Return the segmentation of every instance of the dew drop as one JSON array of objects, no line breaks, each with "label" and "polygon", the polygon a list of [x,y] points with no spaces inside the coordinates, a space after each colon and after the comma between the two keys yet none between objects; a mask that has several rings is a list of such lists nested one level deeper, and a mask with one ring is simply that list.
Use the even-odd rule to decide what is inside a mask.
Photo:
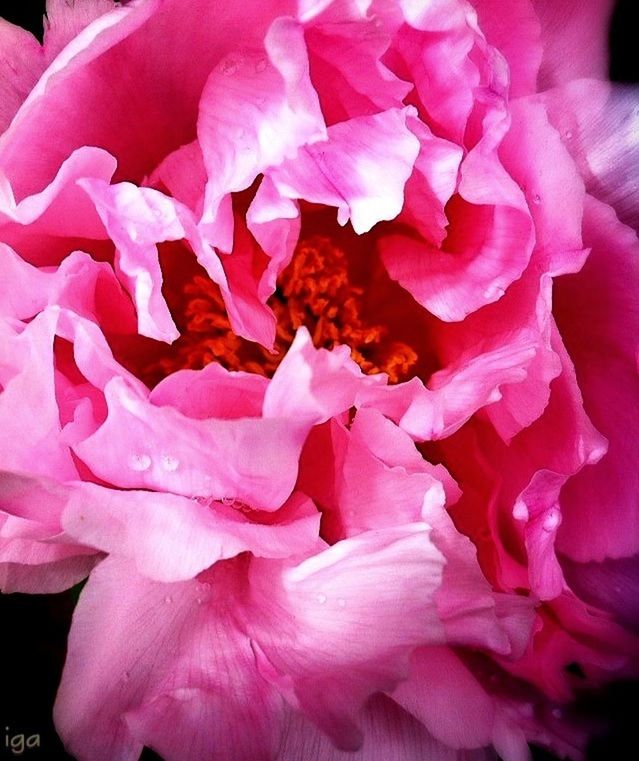
[{"label": "dew drop", "polygon": [[197,597],[196,600],[197,604],[200,605],[204,602],[203,601],[201,597]]},{"label": "dew drop", "polygon": [[321,593],[319,594],[318,594],[316,598],[318,603],[323,604],[327,601],[327,597],[325,594]]},{"label": "dew drop", "polygon": [[147,470],[150,468],[152,460],[148,454],[133,454],[129,459],[129,467],[133,470],[138,472],[142,472]]},{"label": "dew drop", "polygon": [[515,520],[523,522],[528,520],[529,514],[526,504],[522,501],[517,501],[514,506],[512,512],[513,517]]},{"label": "dew drop", "polygon": [[573,135],[572,131],[568,130],[564,133],[564,135],[565,139],[570,140],[573,136]]},{"label": "dew drop", "polygon": [[539,205],[541,202],[541,198],[539,194],[535,194],[532,199],[534,204]]},{"label": "dew drop", "polygon": [[168,472],[173,472],[177,470],[179,466],[179,460],[173,456],[167,455],[163,455],[161,461],[163,469]]},{"label": "dew drop", "polygon": [[166,604],[170,604],[173,602],[173,598],[170,596],[166,596],[164,599],[164,600]]}]

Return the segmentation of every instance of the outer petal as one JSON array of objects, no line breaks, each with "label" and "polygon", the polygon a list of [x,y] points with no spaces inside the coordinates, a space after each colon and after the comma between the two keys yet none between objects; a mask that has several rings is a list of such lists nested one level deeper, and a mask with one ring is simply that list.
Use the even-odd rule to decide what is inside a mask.
[{"label": "outer petal", "polygon": [[391,759],[397,761],[496,761],[494,754],[489,751],[461,752],[439,742],[417,721],[386,696],[375,696],[367,705],[361,715],[364,743],[359,751],[342,751],[336,748],[328,738],[322,734],[299,715],[291,711],[287,714],[283,738],[274,761],[296,761],[300,759],[307,761],[387,761]]},{"label": "outer petal", "polygon": [[229,601],[241,593],[241,578],[232,565],[220,564],[202,582],[194,581],[168,585],[142,579],[130,564],[109,558],[94,572],[83,591],[73,618],[65,667],[54,710],[55,723],[69,751],[81,761],[136,761],[145,743],[170,761],[269,761],[275,723],[272,716],[277,701],[257,672],[249,639],[238,630]]},{"label": "outer petal", "polygon": [[544,50],[539,77],[539,89],[544,89],[582,77],[607,78],[608,58],[608,27],[615,0],[595,0],[585,3],[580,0],[532,0],[541,24],[541,37]]},{"label": "outer petal", "polygon": [[636,87],[624,86],[590,80],[582,80],[554,89],[543,95],[542,100],[546,104],[550,119],[562,136],[565,144],[575,160],[589,193],[614,207],[621,221],[635,228],[639,228],[639,186],[636,180],[636,168],[639,162],[639,120],[637,114],[639,91]]},{"label": "outer petal", "polygon": [[321,729],[329,734],[339,747],[356,749],[362,741],[355,719],[359,707],[373,692],[393,686],[406,667],[408,654],[420,642],[441,642],[444,634],[432,600],[440,582],[444,559],[429,540],[427,525],[419,524],[371,532],[343,541],[295,566],[277,568],[274,564],[256,560],[251,566],[251,600],[246,612],[248,631],[259,646],[261,673],[281,690],[293,705],[301,707]]},{"label": "outer petal", "polygon": [[35,38],[27,31],[0,18],[0,134],[7,128],[15,114],[44,69],[44,62],[40,46]]},{"label": "outer petal", "polygon": [[47,62],[51,62],[66,45],[70,42],[89,24],[110,11],[114,10],[114,0],[73,0],[69,2],[65,0],[47,0],[44,27],[44,36],[43,47]]},{"label": "outer petal", "polygon": [[[639,508],[637,501],[639,478],[635,464],[639,455],[639,414],[636,403],[639,392],[639,377],[637,367],[639,323],[639,244],[634,232],[619,223],[611,209],[592,199],[588,199],[584,230],[585,243],[592,246],[592,252],[581,272],[562,279],[558,284],[556,312],[559,326],[575,366],[586,410],[597,427],[609,440],[608,454],[598,463],[572,478],[563,490],[561,502],[564,521],[558,535],[558,545],[562,553],[579,562],[596,561],[633,555],[639,550]],[[583,330],[583,315],[588,315],[588,331]]]}]

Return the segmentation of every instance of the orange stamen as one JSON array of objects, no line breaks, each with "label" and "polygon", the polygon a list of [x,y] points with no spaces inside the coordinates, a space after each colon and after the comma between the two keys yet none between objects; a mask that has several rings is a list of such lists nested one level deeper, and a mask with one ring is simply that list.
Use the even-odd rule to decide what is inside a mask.
[{"label": "orange stamen", "polygon": [[218,286],[205,276],[197,274],[185,287],[183,293],[185,298],[184,315],[186,330],[171,348],[170,355],[161,359],[151,371],[165,375],[182,368],[200,369],[216,360],[230,370],[243,370],[271,377],[293,340],[296,330],[302,325],[306,326],[316,347],[330,349],[339,344],[348,344],[353,358],[366,373],[387,372],[392,383],[407,379],[419,359],[415,349],[403,342],[388,339],[388,328],[364,316],[364,288],[350,282],[347,255],[326,237],[315,236],[299,243],[291,262],[278,278],[278,288],[268,302],[278,320],[274,354],[258,344],[238,337],[232,330]]}]

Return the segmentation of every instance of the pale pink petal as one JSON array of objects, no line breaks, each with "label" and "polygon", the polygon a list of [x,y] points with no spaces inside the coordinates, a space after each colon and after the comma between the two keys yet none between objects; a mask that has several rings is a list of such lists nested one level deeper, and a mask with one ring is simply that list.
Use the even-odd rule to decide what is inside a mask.
[{"label": "pale pink petal", "polygon": [[22,562],[0,564],[0,588],[3,593],[44,594],[55,594],[71,588],[88,576],[96,561],[95,556],[88,556],[84,555],[66,558],[49,562],[43,565],[26,565]]},{"label": "pale pink petal", "polygon": [[175,202],[152,188],[140,188],[129,183],[120,183],[112,186],[97,180],[83,180],[80,184],[94,203],[95,207],[116,247],[116,270],[135,303],[138,317],[138,330],[140,334],[170,343],[180,336],[161,291],[162,276],[156,243],[164,241],[183,239],[186,234],[178,215]]},{"label": "pale pink petal", "polygon": [[301,145],[325,138],[325,126],[317,97],[308,76],[308,60],[302,29],[291,19],[274,20],[264,41],[264,49],[239,48],[221,59],[210,75],[201,98],[198,125],[198,139],[201,146],[208,178],[203,222],[211,222],[221,200],[227,193],[243,190],[250,186],[258,174],[294,155]]},{"label": "pale pink petal", "polygon": [[[276,685],[293,705],[301,707],[342,749],[356,749],[361,743],[361,733],[357,725],[357,711],[374,691],[392,688],[405,669],[410,651],[419,643],[440,643],[444,635],[432,598],[440,583],[444,559],[431,542],[426,524],[418,523],[403,527],[369,532],[340,542],[295,566],[276,566],[272,561],[254,560],[250,568],[251,599],[246,612],[248,630],[259,649],[258,665],[263,676]],[[345,672],[350,675],[346,683],[343,677]]]},{"label": "pale pink petal", "polygon": [[249,638],[238,629],[230,602],[242,592],[241,568],[221,562],[203,580],[162,584],[137,576],[132,564],[109,558],[93,572],[81,596],[74,615],[65,667],[54,710],[55,724],[69,751],[80,761],[136,761],[145,744],[170,761],[267,761],[276,736],[276,698],[257,672]]},{"label": "pale pink petal", "polygon": [[[639,485],[639,476],[635,465],[639,452],[639,416],[636,403],[639,386],[637,365],[639,320],[637,289],[639,281],[639,244],[633,231],[620,223],[610,208],[589,197],[584,222],[584,242],[593,248],[582,272],[561,279],[558,283],[556,309],[559,326],[574,363],[586,410],[595,425],[609,439],[608,453],[599,463],[585,469],[566,484],[561,499],[564,520],[557,539],[560,552],[579,562],[601,561],[608,557],[617,558],[636,554],[639,548],[639,511],[636,496]],[[588,315],[588,330],[584,332],[582,315]]]},{"label": "pale pink petal", "polygon": [[592,0],[585,2],[578,0],[531,0],[541,23],[541,39],[543,47],[543,55],[538,84],[540,90],[583,77],[607,78],[608,60],[608,31],[610,19],[614,5],[614,0]]},{"label": "pale pink petal", "polygon": [[98,558],[93,549],[78,543],[62,529],[60,519],[71,492],[71,488],[60,484],[52,479],[29,476],[3,471],[0,475],[0,561],[3,592],[49,593],[61,591],[75,584],[87,575]]},{"label": "pale pink petal", "polygon": [[463,154],[461,147],[433,135],[427,126],[419,119],[411,118],[407,122],[411,130],[420,141],[420,151],[415,163],[414,171],[407,183],[405,191],[405,203],[398,221],[407,223],[433,245],[440,246],[446,236],[448,221],[445,210],[445,206],[457,188],[459,169]]},{"label": "pale pink petal", "polygon": [[499,148],[499,155],[508,172],[525,193],[535,228],[535,256],[554,274],[570,268],[576,253],[583,248],[581,226],[583,214],[584,192],[583,180],[567,149],[570,143],[551,125],[545,106],[531,99],[520,99],[510,103],[511,125]]},{"label": "pale pink petal", "polygon": [[287,417],[309,426],[321,423],[347,410],[354,404],[359,392],[383,382],[383,377],[364,376],[358,365],[350,358],[350,349],[346,346],[338,346],[331,351],[314,347],[307,329],[303,327],[298,330],[293,343],[277,369],[265,393],[263,411],[264,417],[273,419]]},{"label": "pale pink petal", "polygon": [[306,432],[302,424],[279,417],[270,419],[248,418],[229,420],[211,418],[203,420],[190,419],[171,407],[157,407],[148,401],[144,394],[122,378],[115,378],[106,384],[104,392],[108,409],[107,419],[94,434],[73,446],[74,451],[95,475],[114,485],[125,488],[147,488],[190,496],[236,499],[258,509],[274,510],[281,506],[292,491],[296,478],[298,457]]},{"label": "pale pink petal", "polygon": [[192,500],[171,494],[130,490],[124,491],[109,489],[90,484],[76,484],[62,517],[62,525],[69,536],[84,544],[117,556],[134,560],[138,573],[157,581],[171,582],[189,580],[219,560],[228,559],[248,550],[259,557],[285,557],[306,552],[316,547],[319,540],[319,514],[310,500],[299,494],[293,496],[278,512],[278,522],[272,525],[254,522],[236,506],[204,499]]},{"label": "pale pink petal", "polygon": [[269,175],[281,195],[288,198],[302,198],[311,202],[337,207],[339,224],[343,225],[350,220],[356,233],[361,234],[367,232],[380,221],[394,219],[402,209],[404,198],[404,187],[411,174],[419,149],[419,143],[406,124],[410,109],[393,109],[373,116],[357,117],[328,128],[328,140],[303,148],[295,158],[270,171]]},{"label": "pale pink petal", "polygon": [[10,23],[4,19],[0,19],[0,135],[7,128],[15,114],[36,82],[44,68],[44,62],[40,45],[33,35],[20,27]]},{"label": "pale pink petal", "polygon": [[77,477],[77,472],[69,448],[60,441],[61,426],[58,406],[55,394],[53,348],[56,319],[55,313],[47,312],[37,317],[20,332],[0,334],[0,354],[4,360],[0,368],[0,381],[3,390],[0,394],[0,429],[2,433],[0,452],[0,469],[30,473],[34,475],[50,475],[61,479]]},{"label": "pale pink petal", "polygon": [[178,148],[166,156],[149,177],[148,184],[152,186],[164,186],[169,192],[171,196],[185,205],[199,218],[202,213],[202,208],[207,177],[200,145],[196,140]]},{"label": "pale pink petal", "polygon": [[522,332],[514,341],[476,355],[476,349],[463,354],[444,370],[439,371],[432,376],[427,388],[418,377],[401,384],[372,388],[362,392],[361,399],[363,404],[376,407],[393,420],[416,440],[442,439],[455,432],[481,408],[498,402],[502,397],[502,387],[508,388],[508,384],[520,384],[524,379],[536,353],[533,337]]}]

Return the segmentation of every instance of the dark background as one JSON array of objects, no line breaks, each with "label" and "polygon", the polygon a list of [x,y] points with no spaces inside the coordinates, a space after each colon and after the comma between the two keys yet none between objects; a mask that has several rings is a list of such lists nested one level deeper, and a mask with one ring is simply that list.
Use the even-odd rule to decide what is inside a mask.
[{"label": "dark background", "polygon": [[[23,758],[27,761],[63,761],[72,758],[65,753],[53,727],[51,711],[63,664],[66,639],[78,590],[73,590],[57,595],[0,595],[0,617],[3,633],[2,678],[0,692],[0,758]],[[583,710],[589,714],[601,713],[609,720],[609,730],[592,742],[588,752],[588,761],[634,761],[639,758],[639,684],[619,683],[596,695],[583,698]],[[610,34],[611,52],[610,79],[621,82],[639,82],[639,57],[637,50],[636,0],[618,0]],[[45,0],[0,0],[0,16],[28,29],[41,39]],[[40,734],[41,749],[24,750],[23,756],[16,756],[7,747],[7,737],[20,733],[25,735]],[[554,761],[554,756],[534,748],[535,761]],[[144,751],[143,761],[159,758],[148,751]]]}]

